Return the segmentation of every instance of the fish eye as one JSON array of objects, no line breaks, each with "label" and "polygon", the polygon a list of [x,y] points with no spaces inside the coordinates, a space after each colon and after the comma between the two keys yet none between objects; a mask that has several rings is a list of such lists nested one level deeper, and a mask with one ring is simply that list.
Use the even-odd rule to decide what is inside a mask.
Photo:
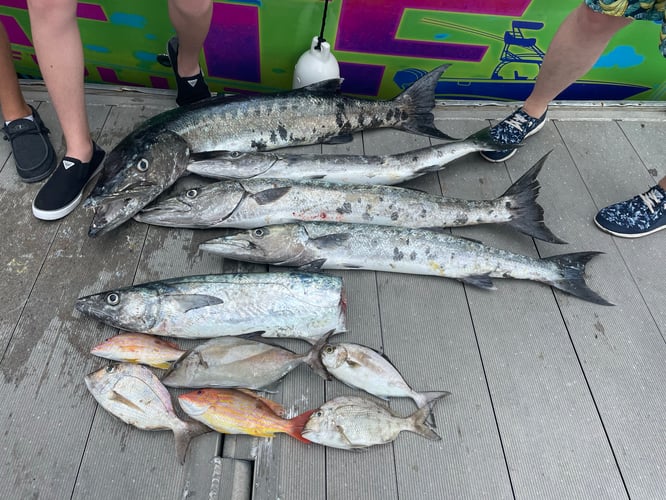
[{"label": "fish eye", "polygon": [[259,238],[263,238],[263,237],[266,233],[266,231],[262,228],[256,228],[253,233],[255,237]]},{"label": "fish eye", "polygon": [[242,153],[238,151],[232,151],[230,154],[231,158],[238,158],[242,156]]},{"label": "fish eye", "polygon": [[147,159],[143,158],[138,162],[136,167],[138,171],[143,172],[147,171],[149,167],[149,162]]},{"label": "fish eye", "polygon": [[335,349],[333,346],[329,345],[328,345],[324,348],[324,352],[327,354],[331,354],[333,353]]},{"label": "fish eye", "polygon": [[106,297],[106,303],[112,306],[118,305],[120,301],[120,297],[118,293],[112,292],[113,293],[109,293]]},{"label": "fish eye", "polygon": [[115,368],[115,366],[110,364],[106,366],[105,370],[107,373],[111,373],[114,372]]},{"label": "fish eye", "polygon": [[185,194],[186,197],[191,199],[196,198],[198,194],[198,190],[196,189],[189,189]]},{"label": "fish eye", "polygon": [[315,414],[316,417],[322,417],[323,413],[320,409],[319,412],[318,410]]}]

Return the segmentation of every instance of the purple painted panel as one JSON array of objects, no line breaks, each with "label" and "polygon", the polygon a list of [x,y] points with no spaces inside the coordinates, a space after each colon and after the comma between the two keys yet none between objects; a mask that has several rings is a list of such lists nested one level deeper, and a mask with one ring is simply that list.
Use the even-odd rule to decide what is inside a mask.
[{"label": "purple painted panel", "polygon": [[8,36],[10,43],[26,46],[32,46],[32,43],[23,29],[17,22],[13,17],[2,15],[0,15],[0,21],[4,26]]},{"label": "purple painted panel", "polygon": [[419,9],[520,17],[530,3],[530,0],[505,0],[481,2],[462,2],[458,0],[346,0],[342,3],[335,46],[335,50],[398,56],[455,60],[476,62],[481,61],[487,49],[486,45],[465,44],[402,40],[396,40],[396,34],[405,9]]},{"label": "purple painted panel", "polygon": [[259,16],[257,6],[214,3],[212,25],[204,45],[204,51],[206,56],[208,75],[214,77],[260,83],[261,79],[260,71]]},{"label": "purple painted panel", "polygon": [[384,66],[356,63],[340,62],[339,64],[341,77],[342,75],[344,79],[340,90],[345,93],[360,94],[371,96],[377,96],[385,70]]},{"label": "purple painted panel", "polygon": [[100,5],[79,2],[77,5],[77,15],[79,18],[86,19],[108,22],[108,18],[105,13],[103,9]]}]

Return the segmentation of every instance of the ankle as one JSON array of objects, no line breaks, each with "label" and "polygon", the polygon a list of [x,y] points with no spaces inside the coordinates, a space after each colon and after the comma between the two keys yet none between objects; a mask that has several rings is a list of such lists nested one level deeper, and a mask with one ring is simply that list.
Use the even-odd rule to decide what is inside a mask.
[{"label": "ankle", "polygon": [[526,101],[522,107],[523,111],[533,118],[539,119],[543,116],[547,109],[547,104],[546,106],[540,105],[535,105],[527,102]]},{"label": "ankle", "polygon": [[88,145],[84,144],[78,146],[70,148],[68,146],[64,156],[76,159],[84,163],[89,163],[93,156],[94,148],[92,141]]}]

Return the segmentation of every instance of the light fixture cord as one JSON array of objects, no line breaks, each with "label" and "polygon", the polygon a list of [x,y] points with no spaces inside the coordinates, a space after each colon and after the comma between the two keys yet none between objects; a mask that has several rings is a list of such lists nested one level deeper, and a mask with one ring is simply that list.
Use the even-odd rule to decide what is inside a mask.
[{"label": "light fixture cord", "polygon": [[321,44],[326,41],[324,38],[324,32],[327,13],[328,0],[325,0],[325,4],[323,12],[321,29],[317,44],[315,47],[316,50],[321,50]]}]

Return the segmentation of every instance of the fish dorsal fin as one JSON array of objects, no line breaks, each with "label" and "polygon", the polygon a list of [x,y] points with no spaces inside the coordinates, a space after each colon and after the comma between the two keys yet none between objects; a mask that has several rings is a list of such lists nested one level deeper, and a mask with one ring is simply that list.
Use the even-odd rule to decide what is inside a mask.
[{"label": "fish dorsal fin", "polygon": [[252,195],[252,197],[258,205],[265,205],[273,202],[278,200],[288,193],[291,189],[291,186],[280,187],[267,189],[259,192]]},{"label": "fish dorsal fin", "polygon": [[212,306],[223,304],[223,300],[217,297],[208,295],[198,294],[169,294],[168,296],[173,302],[179,311],[184,313],[196,309]]},{"label": "fish dorsal fin", "polygon": [[321,93],[326,94],[335,93],[339,91],[341,84],[343,80],[340,78],[333,78],[313,83],[309,85],[303,87],[299,90],[301,91],[313,93]]}]

